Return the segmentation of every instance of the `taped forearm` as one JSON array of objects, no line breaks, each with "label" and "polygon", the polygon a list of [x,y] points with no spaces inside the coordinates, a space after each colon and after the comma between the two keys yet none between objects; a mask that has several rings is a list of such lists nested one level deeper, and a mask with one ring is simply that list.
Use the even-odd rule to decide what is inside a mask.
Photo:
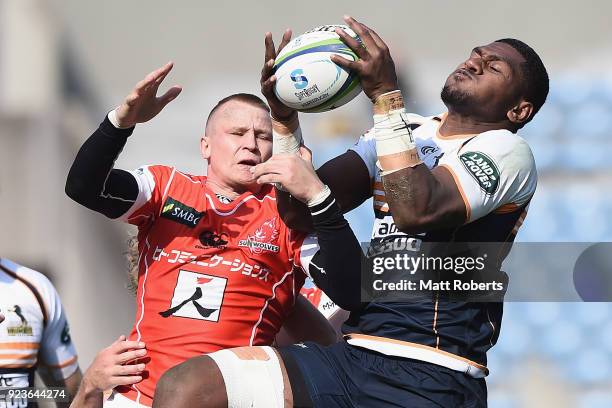
[{"label": "taped forearm", "polygon": [[406,113],[404,106],[403,99],[400,91],[394,91],[382,95],[377,99],[374,105],[374,131],[378,160],[378,166],[383,170],[382,174],[383,176],[408,167],[414,167],[422,163],[418,154],[411,130],[405,117]]},{"label": "taped forearm", "polygon": [[294,154],[298,152],[303,140],[297,113],[294,113],[289,119],[281,121],[272,118],[273,132],[273,154]]}]

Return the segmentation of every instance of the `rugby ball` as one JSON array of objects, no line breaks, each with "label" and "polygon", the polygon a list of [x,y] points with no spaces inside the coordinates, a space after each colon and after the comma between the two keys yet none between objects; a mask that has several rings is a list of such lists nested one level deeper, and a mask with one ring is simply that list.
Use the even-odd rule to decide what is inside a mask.
[{"label": "rugby ball", "polygon": [[345,44],[341,40],[334,30],[338,27],[344,30],[350,35],[360,41],[357,35],[348,27],[344,25],[326,25],[317,27],[295,38],[280,51],[275,60],[274,69],[276,80],[274,91],[278,99],[287,106],[302,112],[322,112],[331,110],[346,104],[362,91],[357,74],[340,67],[330,60],[330,56],[335,54],[354,61],[359,57]]}]

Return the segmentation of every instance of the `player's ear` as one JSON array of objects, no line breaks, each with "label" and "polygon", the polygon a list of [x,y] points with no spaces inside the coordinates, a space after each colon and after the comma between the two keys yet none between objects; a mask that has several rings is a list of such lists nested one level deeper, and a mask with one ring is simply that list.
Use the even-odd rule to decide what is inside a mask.
[{"label": "player's ear", "polygon": [[211,154],[211,147],[209,141],[209,136],[205,135],[201,138],[200,145],[200,149],[203,159],[207,160],[210,158]]},{"label": "player's ear", "polygon": [[510,121],[511,122],[518,125],[527,121],[531,118],[533,111],[533,104],[522,99],[521,99],[518,104],[513,107],[507,112],[507,116]]}]

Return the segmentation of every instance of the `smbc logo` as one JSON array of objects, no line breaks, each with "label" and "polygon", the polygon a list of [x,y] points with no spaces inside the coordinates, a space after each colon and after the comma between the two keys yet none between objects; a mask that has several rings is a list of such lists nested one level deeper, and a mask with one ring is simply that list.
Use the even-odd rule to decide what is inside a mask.
[{"label": "smbc logo", "polygon": [[290,73],[290,77],[291,79],[294,83],[294,87],[297,89],[302,89],[308,86],[308,80],[304,74],[302,69],[296,69]]}]

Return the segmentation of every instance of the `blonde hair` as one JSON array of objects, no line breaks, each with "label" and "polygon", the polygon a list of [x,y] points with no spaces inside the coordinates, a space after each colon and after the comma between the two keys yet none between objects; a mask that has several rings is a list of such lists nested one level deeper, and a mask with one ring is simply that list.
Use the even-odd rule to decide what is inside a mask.
[{"label": "blonde hair", "polygon": [[128,281],[126,286],[132,295],[136,296],[137,291],[138,287],[139,253],[138,244],[138,240],[137,236],[133,235],[128,238],[127,243],[127,248],[124,254],[126,258],[127,265]]}]

